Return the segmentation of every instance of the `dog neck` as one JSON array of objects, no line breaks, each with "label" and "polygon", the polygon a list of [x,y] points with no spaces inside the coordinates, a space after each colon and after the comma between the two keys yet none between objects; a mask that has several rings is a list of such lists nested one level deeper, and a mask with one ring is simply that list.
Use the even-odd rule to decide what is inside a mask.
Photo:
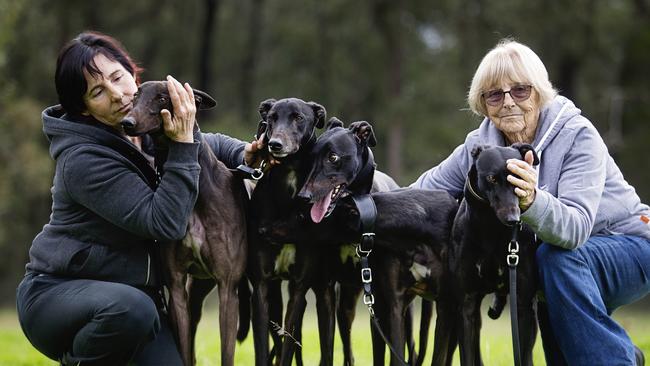
[{"label": "dog neck", "polygon": [[362,153],[362,166],[360,170],[354,180],[349,185],[348,189],[355,194],[369,194],[372,187],[372,183],[376,166],[372,152],[369,147],[365,147]]},{"label": "dog neck", "polygon": [[478,184],[478,178],[476,168],[474,165],[472,165],[465,181],[464,194],[465,199],[468,200],[468,203],[476,204],[480,204],[489,206],[490,204],[488,200],[480,195],[479,191],[475,188]]}]

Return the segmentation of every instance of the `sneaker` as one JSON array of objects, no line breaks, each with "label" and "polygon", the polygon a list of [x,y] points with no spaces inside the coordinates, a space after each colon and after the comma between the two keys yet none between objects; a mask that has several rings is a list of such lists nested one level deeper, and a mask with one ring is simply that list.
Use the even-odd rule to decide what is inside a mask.
[{"label": "sneaker", "polygon": [[636,366],[644,366],[645,364],[645,358],[643,353],[640,348],[639,348],[635,345],[634,344],[634,349],[636,362]]}]

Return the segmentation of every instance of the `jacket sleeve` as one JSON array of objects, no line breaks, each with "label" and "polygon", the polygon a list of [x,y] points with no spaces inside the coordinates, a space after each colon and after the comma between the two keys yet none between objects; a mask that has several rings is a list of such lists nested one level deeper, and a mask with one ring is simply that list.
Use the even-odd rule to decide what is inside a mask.
[{"label": "jacket sleeve", "polygon": [[227,167],[233,169],[243,163],[245,142],[219,133],[203,133],[203,138],[219,160],[223,162]]},{"label": "jacket sleeve", "polygon": [[472,159],[470,155],[471,143],[472,138],[469,135],[464,144],[459,145],[446,159],[421,175],[415,182],[410,185],[411,188],[434,189],[441,189],[446,191],[454,197],[458,199],[462,196],[467,173],[469,170]]},{"label": "jacket sleeve", "polygon": [[160,240],[181,240],[186,233],[188,221],[198,195],[198,180],[201,166],[197,163],[199,143],[183,143],[171,142],[167,161],[164,166],[165,172],[157,189],[153,191],[149,186],[130,165],[128,161],[116,156],[110,149],[91,145],[84,145],[69,153],[65,158],[62,172],[65,189],[73,200],[115,225],[142,237]]},{"label": "jacket sleeve", "polygon": [[607,151],[605,145],[597,131],[592,127],[581,127],[574,139],[571,147],[562,162],[557,197],[543,190],[537,190],[535,201],[522,215],[522,221],[528,224],[542,241],[568,249],[573,249],[583,244],[590,237],[594,224],[596,215],[604,189],[606,174]]}]

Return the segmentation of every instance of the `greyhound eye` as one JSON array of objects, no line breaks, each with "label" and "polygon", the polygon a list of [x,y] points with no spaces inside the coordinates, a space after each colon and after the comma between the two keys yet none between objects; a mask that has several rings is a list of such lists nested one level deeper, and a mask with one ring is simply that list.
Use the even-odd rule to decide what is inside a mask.
[{"label": "greyhound eye", "polygon": [[165,104],[167,102],[167,98],[165,96],[161,96],[158,98],[158,102],[161,104]]},{"label": "greyhound eye", "polygon": [[487,175],[486,178],[487,182],[488,182],[492,184],[496,184],[497,182],[496,177],[493,175]]},{"label": "greyhound eye", "polygon": [[340,158],[338,155],[332,152],[328,155],[328,161],[333,164],[339,162]]},{"label": "greyhound eye", "polygon": [[300,122],[304,120],[304,117],[301,115],[296,115],[294,119],[295,121]]}]

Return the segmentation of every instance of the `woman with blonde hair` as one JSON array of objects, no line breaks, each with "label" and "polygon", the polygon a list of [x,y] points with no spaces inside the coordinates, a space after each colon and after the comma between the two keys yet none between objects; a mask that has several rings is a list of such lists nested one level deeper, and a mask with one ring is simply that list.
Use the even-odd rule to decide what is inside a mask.
[{"label": "woman with blonde hair", "polygon": [[[507,167],[512,174],[507,177],[519,199],[522,221],[532,229],[542,243],[537,252],[540,284],[544,293],[550,328],[540,323],[548,365],[643,365],[644,355],[634,346],[623,328],[610,316],[616,308],[640,299],[650,291],[650,208],[641,202],[633,187],[627,183],[595,127],[570,100],[556,93],[543,62],[528,46],[506,38],[486,54],[476,70],[468,95],[468,103],[472,111],[483,118],[479,127],[468,134],[464,143],[456,148],[449,157],[419,177],[412,187],[446,190],[456,197],[462,196],[466,176],[473,161],[470,153],[474,146],[483,144],[506,146],[516,143],[532,144],[541,161],[537,169],[532,167],[533,154],[529,151],[523,160],[508,160]],[[555,340],[561,352],[552,351]]]}]

